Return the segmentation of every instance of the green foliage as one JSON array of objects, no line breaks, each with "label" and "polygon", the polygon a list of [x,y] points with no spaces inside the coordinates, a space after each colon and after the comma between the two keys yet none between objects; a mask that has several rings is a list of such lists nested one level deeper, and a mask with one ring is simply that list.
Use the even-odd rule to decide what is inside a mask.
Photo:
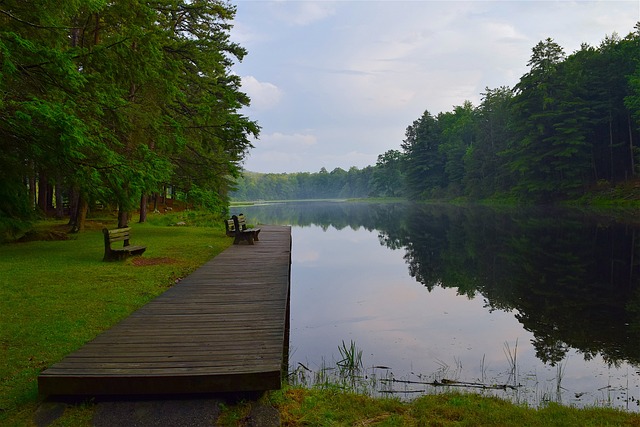
[{"label": "green foliage", "polygon": [[35,219],[35,215],[29,203],[27,196],[24,192],[20,182],[12,182],[9,177],[3,177],[0,171],[0,181],[4,184],[0,186],[0,243],[14,239],[29,228],[32,225],[30,220]]},{"label": "green foliage", "polygon": [[444,168],[445,160],[441,155],[440,146],[442,142],[440,138],[441,132],[438,120],[426,110],[422,116],[407,128],[402,146],[407,157],[405,173],[407,178],[405,186],[407,195],[412,199],[429,198],[438,198],[438,192],[445,184]]},{"label": "green foliage", "polygon": [[[142,194],[159,191],[165,183],[189,191],[193,185],[211,194],[203,199],[203,192],[196,194],[209,205],[225,201],[230,185],[229,176],[236,176],[241,162],[251,146],[249,137],[258,135],[259,126],[238,112],[251,101],[240,89],[240,79],[229,70],[235,61],[247,55],[244,49],[229,39],[230,22],[235,16],[235,7],[222,1],[107,2],[102,0],[65,2],[55,7],[43,1],[28,2],[9,0],[3,3],[0,18],[0,150],[0,166],[14,182],[23,182],[27,177],[42,190],[52,183],[67,194],[71,189],[86,199],[95,199],[130,211],[137,205]],[[37,204],[44,205],[47,201],[39,195]]]},{"label": "green foliage", "polygon": [[371,195],[378,197],[399,197],[405,195],[405,175],[404,170],[405,160],[403,154],[397,150],[390,150],[378,156],[377,162],[373,171],[372,178],[372,186]]},{"label": "green foliage", "polygon": [[227,200],[221,200],[219,194],[214,191],[201,188],[194,184],[189,191],[187,199],[187,202],[191,204],[199,210],[205,210],[220,217],[224,216],[228,212],[227,208],[228,204]]}]

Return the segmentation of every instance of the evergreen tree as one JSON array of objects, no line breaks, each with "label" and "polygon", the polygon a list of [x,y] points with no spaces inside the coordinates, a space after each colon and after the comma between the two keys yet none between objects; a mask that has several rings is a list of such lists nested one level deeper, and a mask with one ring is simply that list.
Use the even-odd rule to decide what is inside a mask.
[{"label": "evergreen tree", "polygon": [[413,122],[406,130],[405,139],[402,144],[403,152],[407,159],[405,173],[406,179],[405,186],[408,197],[412,199],[435,197],[440,196],[445,183],[444,176],[444,160],[439,150],[440,142],[440,131],[438,121],[426,110],[421,117]]},{"label": "evergreen tree", "polygon": [[470,101],[466,101],[462,106],[455,106],[452,113],[442,113],[438,115],[438,122],[442,130],[441,142],[438,149],[444,161],[444,167],[445,181],[448,188],[448,194],[451,196],[458,196],[462,194],[463,190],[463,181],[465,173],[464,157],[474,144],[475,134],[474,136],[475,120],[475,109]]},{"label": "evergreen tree", "polygon": [[372,189],[372,194],[381,197],[400,197],[404,195],[405,191],[405,180],[404,169],[405,161],[403,153],[397,150],[389,150],[383,154],[379,155],[373,172]]},{"label": "evergreen tree", "polygon": [[474,124],[474,144],[470,146],[465,154],[464,161],[465,172],[464,185],[467,194],[475,198],[486,197],[496,193],[505,192],[514,184],[511,179],[511,175],[506,169],[500,153],[506,149],[513,137],[511,133],[511,104],[513,93],[510,88],[504,86],[494,89],[486,88],[482,96],[482,101],[476,112]]},{"label": "evergreen tree", "polygon": [[506,152],[510,170],[518,176],[514,189],[522,198],[538,201],[551,201],[556,197],[555,170],[557,154],[554,149],[556,120],[559,110],[561,86],[558,80],[558,69],[565,56],[562,48],[550,38],[540,42],[534,47],[532,56],[528,64],[530,71],[522,77],[514,89],[516,94],[512,106],[516,122],[516,139]]}]

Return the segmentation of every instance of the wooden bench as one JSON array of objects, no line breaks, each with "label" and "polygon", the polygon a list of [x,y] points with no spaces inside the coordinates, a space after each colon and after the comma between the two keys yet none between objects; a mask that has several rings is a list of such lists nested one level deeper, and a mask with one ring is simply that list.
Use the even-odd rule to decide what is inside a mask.
[{"label": "wooden bench", "polygon": [[232,218],[225,221],[226,235],[230,237],[234,237],[234,244],[239,244],[243,240],[249,244],[253,245],[255,241],[259,241],[260,228],[247,228],[246,221],[243,213],[237,216],[233,214]]},{"label": "wooden bench", "polygon": [[[102,231],[104,236],[105,250],[103,261],[110,261],[123,260],[132,255],[142,255],[146,249],[146,246],[138,246],[130,245],[129,241],[131,228],[127,227],[128,228],[121,228],[109,230],[105,227]],[[123,241],[123,248],[112,248],[111,246],[113,242]]]}]

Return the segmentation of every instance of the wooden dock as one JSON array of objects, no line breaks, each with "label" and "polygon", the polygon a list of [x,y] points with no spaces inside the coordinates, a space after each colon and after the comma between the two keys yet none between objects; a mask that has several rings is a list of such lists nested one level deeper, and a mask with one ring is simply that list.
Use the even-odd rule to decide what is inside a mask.
[{"label": "wooden dock", "polygon": [[287,361],[291,246],[291,227],[261,226],[260,241],[252,245],[233,245],[177,284],[115,326],[40,374],[38,380],[40,395],[121,395],[176,394],[258,391],[280,388],[282,371]]}]

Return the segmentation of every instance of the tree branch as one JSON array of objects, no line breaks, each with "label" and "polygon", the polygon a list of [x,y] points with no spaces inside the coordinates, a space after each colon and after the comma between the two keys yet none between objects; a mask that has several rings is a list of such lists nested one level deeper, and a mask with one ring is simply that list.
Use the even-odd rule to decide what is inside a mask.
[{"label": "tree branch", "polygon": [[4,14],[5,15],[14,20],[34,28],[45,29],[61,29],[65,30],[74,29],[79,29],[79,27],[74,27],[52,26],[44,26],[32,23],[19,18],[13,15],[7,11],[0,9],[0,13]]}]

